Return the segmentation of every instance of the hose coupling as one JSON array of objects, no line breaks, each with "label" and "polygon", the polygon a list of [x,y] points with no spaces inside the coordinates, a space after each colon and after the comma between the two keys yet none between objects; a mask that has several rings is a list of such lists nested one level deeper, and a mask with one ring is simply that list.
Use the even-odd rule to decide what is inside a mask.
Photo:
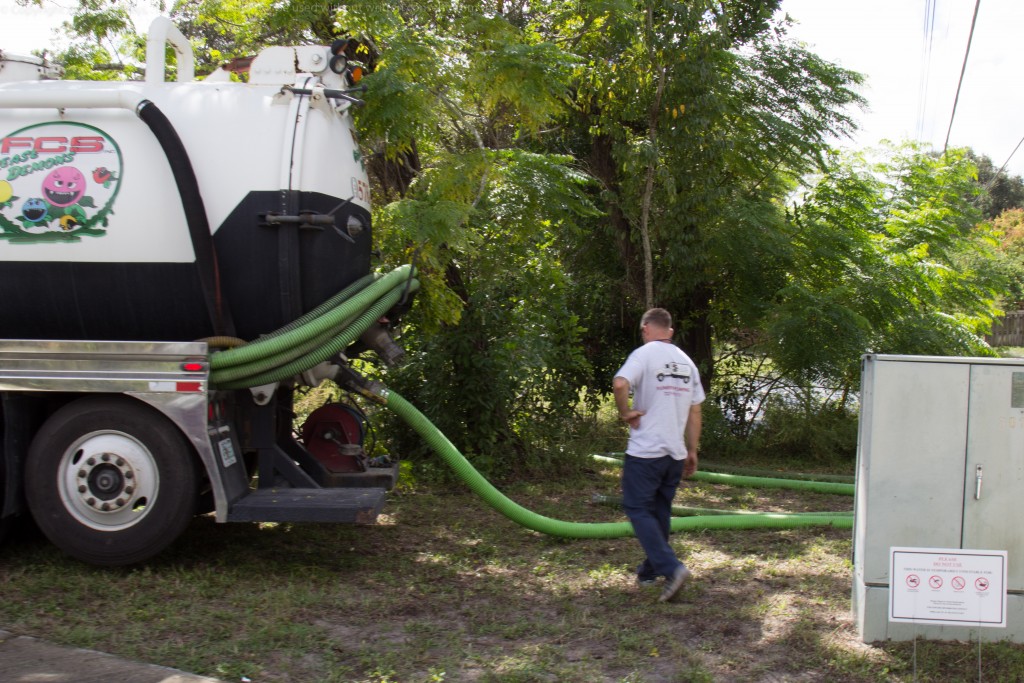
[{"label": "hose coupling", "polygon": [[405,351],[391,336],[383,324],[377,323],[369,327],[360,337],[360,341],[375,352],[388,367],[394,367],[405,360]]},{"label": "hose coupling", "polygon": [[341,366],[334,381],[344,389],[360,395],[370,400],[383,405],[387,405],[388,392],[382,383],[368,379],[348,366]]}]

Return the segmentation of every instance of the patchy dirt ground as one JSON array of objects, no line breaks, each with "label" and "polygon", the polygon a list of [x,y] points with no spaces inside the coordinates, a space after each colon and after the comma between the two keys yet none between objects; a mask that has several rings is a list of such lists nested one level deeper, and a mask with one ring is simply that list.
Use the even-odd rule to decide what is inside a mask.
[{"label": "patchy dirt ground", "polygon": [[[851,613],[851,531],[831,528],[699,532],[676,535],[672,542],[696,575],[675,603],[657,603],[658,590],[636,586],[632,572],[641,555],[635,539],[561,540],[526,531],[486,507],[479,499],[458,486],[445,490],[420,488],[393,496],[379,525],[368,527],[317,525],[220,525],[201,517],[167,555],[139,569],[97,570],[66,559],[40,539],[28,536],[7,545],[0,556],[0,629],[110,652],[233,681],[273,682],[566,681],[650,682],[693,681],[739,682],[915,680],[912,644],[865,645],[859,642]],[[622,521],[619,510],[590,503],[593,494],[617,495],[617,474],[597,469],[579,481],[505,486],[509,497],[544,515],[575,521]],[[852,497],[687,484],[676,502],[692,506],[790,511],[849,510]],[[975,645],[918,643],[916,681],[978,680]],[[1024,681],[1024,647],[1007,645],[984,646],[985,680]]]}]

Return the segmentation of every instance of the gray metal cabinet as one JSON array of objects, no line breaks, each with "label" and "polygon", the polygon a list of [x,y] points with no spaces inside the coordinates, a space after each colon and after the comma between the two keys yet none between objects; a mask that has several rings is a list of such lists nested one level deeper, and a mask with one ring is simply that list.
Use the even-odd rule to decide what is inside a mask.
[{"label": "gray metal cabinet", "polygon": [[[863,641],[911,639],[916,636],[935,639],[1024,641],[1024,495],[1024,359],[992,359],[871,355],[864,358],[855,506],[853,603]],[[888,622],[889,548],[895,546],[999,550],[1007,550],[1008,625],[1006,629]]]}]

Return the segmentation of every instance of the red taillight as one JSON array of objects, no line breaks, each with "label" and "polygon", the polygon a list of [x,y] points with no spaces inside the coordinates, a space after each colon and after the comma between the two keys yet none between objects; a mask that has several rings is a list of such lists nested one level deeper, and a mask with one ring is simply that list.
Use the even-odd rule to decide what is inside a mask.
[{"label": "red taillight", "polygon": [[201,372],[205,370],[205,364],[198,362],[184,362],[181,367],[183,371],[188,372]]}]

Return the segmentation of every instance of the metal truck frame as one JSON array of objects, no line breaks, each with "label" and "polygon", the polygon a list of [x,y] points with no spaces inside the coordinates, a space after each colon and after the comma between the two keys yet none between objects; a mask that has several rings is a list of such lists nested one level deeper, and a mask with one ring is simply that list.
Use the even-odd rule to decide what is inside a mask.
[{"label": "metal truck frame", "polygon": [[0,344],[0,389],[3,435],[0,469],[3,520],[30,511],[46,535],[64,551],[87,562],[103,565],[129,564],[150,558],[178,536],[197,512],[211,506],[218,522],[240,521],[373,523],[398,475],[396,466],[348,475],[340,481],[290,436],[290,424],[282,424],[278,400],[259,404],[249,391],[209,391],[208,345],[200,342],[125,342],[2,340]]}]

